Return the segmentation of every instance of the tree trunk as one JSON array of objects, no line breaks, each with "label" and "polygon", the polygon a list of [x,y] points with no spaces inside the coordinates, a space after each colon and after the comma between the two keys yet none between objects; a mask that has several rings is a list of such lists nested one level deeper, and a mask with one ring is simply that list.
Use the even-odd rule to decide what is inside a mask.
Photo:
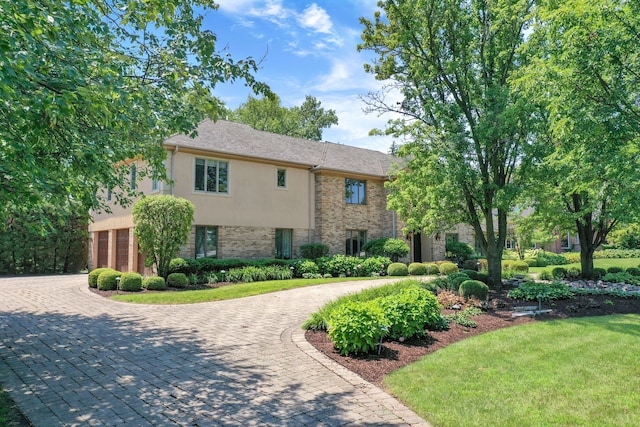
[{"label": "tree trunk", "polygon": [[580,253],[581,263],[582,277],[586,279],[590,279],[594,277],[593,271],[594,267],[593,256],[595,248],[590,242],[586,243],[581,242],[581,246]]},{"label": "tree trunk", "polygon": [[495,243],[489,243],[487,246],[487,258],[489,274],[489,286],[494,289],[500,291],[502,287],[502,254],[498,251]]}]

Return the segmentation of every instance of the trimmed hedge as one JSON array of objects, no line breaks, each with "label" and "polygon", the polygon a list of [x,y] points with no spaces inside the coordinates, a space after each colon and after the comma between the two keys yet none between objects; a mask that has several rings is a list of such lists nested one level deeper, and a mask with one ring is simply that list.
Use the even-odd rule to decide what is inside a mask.
[{"label": "trimmed hedge", "polygon": [[439,268],[437,264],[433,263],[425,263],[425,274],[428,275],[435,275],[439,274]]},{"label": "trimmed hedge", "polygon": [[120,284],[120,290],[131,292],[138,292],[142,290],[142,277],[139,273],[133,272],[127,273],[122,273],[120,277],[121,277]]},{"label": "trimmed hedge", "polygon": [[166,282],[168,287],[181,288],[185,288],[189,282],[189,281],[185,274],[183,273],[171,273],[167,278]]},{"label": "trimmed hedge", "polygon": [[409,264],[408,269],[408,273],[411,275],[425,275],[426,273],[426,268],[425,264],[417,262],[413,262]]},{"label": "trimmed hedge", "polygon": [[484,283],[480,281],[476,280],[466,280],[460,284],[459,291],[458,291],[460,296],[465,298],[469,298],[474,297],[482,301],[486,300],[488,295],[489,290],[488,286]]},{"label": "trimmed hedge", "polygon": [[444,275],[448,275],[459,271],[459,269],[457,265],[451,262],[445,262],[439,265],[439,272]]},{"label": "trimmed hedge", "polygon": [[166,290],[167,288],[165,280],[163,277],[152,276],[150,277],[146,277],[143,281],[143,287],[149,290]]},{"label": "trimmed hedge", "polygon": [[390,276],[406,276],[409,274],[407,265],[403,263],[391,263],[388,268],[387,273]]},{"label": "trimmed hedge", "polygon": [[93,288],[97,288],[98,282],[98,278],[100,274],[106,271],[116,271],[110,268],[98,268],[93,270],[88,274],[88,283],[89,287]]},{"label": "trimmed hedge", "polygon": [[121,277],[122,273],[111,269],[109,269],[99,274],[97,282],[97,289],[106,291],[110,290],[117,290],[117,277]]}]

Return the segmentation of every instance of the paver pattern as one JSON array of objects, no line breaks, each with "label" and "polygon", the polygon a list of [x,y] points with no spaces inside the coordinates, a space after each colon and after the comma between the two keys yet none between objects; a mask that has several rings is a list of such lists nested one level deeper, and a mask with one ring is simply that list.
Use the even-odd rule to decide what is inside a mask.
[{"label": "paver pattern", "polygon": [[310,287],[234,300],[186,305],[157,306],[124,304],[105,299],[89,291],[86,275],[0,278],[0,382],[35,426],[333,426],[429,426],[426,422],[386,393],[322,355],[306,342],[300,326],[309,314],[327,301],[340,295],[375,285],[381,281],[351,282]]}]

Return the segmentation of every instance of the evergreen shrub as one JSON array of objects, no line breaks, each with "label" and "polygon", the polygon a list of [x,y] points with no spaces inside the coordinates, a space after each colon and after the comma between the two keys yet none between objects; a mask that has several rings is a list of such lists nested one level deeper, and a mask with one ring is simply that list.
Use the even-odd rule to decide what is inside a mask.
[{"label": "evergreen shrub", "polygon": [[391,263],[388,268],[387,274],[390,276],[407,276],[408,274],[408,268],[406,264],[402,263]]},{"label": "evergreen shrub", "polygon": [[167,286],[166,285],[165,279],[162,277],[154,276],[150,276],[143,279],[143,287],[149,290],[166,290]]},{"label": "evergreen shrub", "polygon": [[93,288],[97,288],[98,282],[98,278],[100,274],[106,271],[116,271],[110,268],[97,268],[88,273],[88,283],[89,287]]},{"label": "evergreen shrub", "polygon": [[425,274],[428,275],[435,275],[439,274],[439,268],[437,264],[433,263],[425,263]]},{"label": "evergreen shrub", "polygon": [[451,262],[445,262],[439,265],[439,272],[444,275],[448,275],[459,271],[459,269],[457,265]]},{"label": "evergreen shrub", "polygon": [[488,286],[484,283],[480,281],[476,280],[466,280],[460,284],[458,292],[460,296],[468,299],[474,297],[484,302],[487,298],[489,290]]},{"label": "evergreen shrub", "polygon": [[408,273],[411,275],[425,275],[426,273],[426,268],[425,264],[416,262],[413,262],[409,264],[408,269]]},{"label": "evergreen shrub", "polygon": [[168,275],[166,282],[167,286],[177,288],[185,288],[189,282],[188,278],[187,277],[184,273],[172,273]]},{"label": "evergreen shrub", "polygon": [[121,277],[122,273],[111,269],[102,272],[98,277],[97,284],[97,289],[107,291],[110,290],[117,290],[117,277]]},{"label": "evergreen shrub", "polygon": [[142,290],[142,277],[139,273],[133,272],[130,272],[121,274],[120,287],[121,290],[131,292],[138,292]]}]

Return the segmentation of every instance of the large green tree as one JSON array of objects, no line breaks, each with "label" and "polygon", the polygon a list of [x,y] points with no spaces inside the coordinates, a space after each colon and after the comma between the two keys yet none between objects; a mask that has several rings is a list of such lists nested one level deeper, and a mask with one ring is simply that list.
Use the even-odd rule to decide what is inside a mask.
[{"label": "large green tree", "polygon": [[[143,158],[153,173],[163,175],[162,161],[166,154],[162,147],[162,140],[172,133],[192,133],[199,121],[206,117],[216,118],[225,110],[211,92],[219,82],[240,79],[259,93],[268,89],[252,77],[257,65],[250,59],[234,61],[227,52],[216,50],[215,34],[202,28],[202,18],[195,11],[215,7],[213,0],[87,0],[71,1],[49,0],[13,0],[0,2],[0,200],[0,219],[9,204],[34,206],[46,201],[50,203],[67,203],[70,198],[88,208],[100,207],[99,186],[126,189],[127,168],[113,167],[126,159]],[[128,194],[116,194],[120,201],[125,201]]]},{"label": "large green tree", "polygon": [[536,24],[525,48],[535,57],[524,70],[519,83],[530,99],[545,109],[546,127],[539,137],[540,144],[545,146],[546,156],[538,168],[537,181],[533,184],[537,214],[549,226],[563,230],[572,229],[577,232],[580,242],[582,274],[586,277],[592,276],[594,252],[605,240],[618,223],[637,222],[640,216],[637,207],[640,203],[640,61],[640,1],[568,0],[560,2],[544,0],[538,3],[536,10]]},{"label": "large green tree", "polygon": [[322,139],[322,131],[339,122],[334,110],[326,110],[321,106],[321,102],[314,97],[307,95],[304,102],[299,106],[288,108],[282,106],[280,98],[276,96],[257,98],[249,96],[246,102],[241,105],[230,113],[230,119],[242,123],[247,124],[255,129],[295,137],[318,141]]},{"label": "large green tree", "polygon": [[364,26],[360,48],[372,51],[379,57],[364,68],[378,79],[390,82],[388,88],[401,92],[401,99],[389,101],[382,92],[369,97],[369,109],[378,112],[394,111],[403,115],[403,119],[390,122],[389,132],[409,140],[400,153],[410,158],[407,168],[399,172],[390,185],[389,207],[400,213],[409,231],[433,232],[461,221],[471,225],[487,258],[491,284],[501,286],[501,259],[507,233],[507,214],[512,209],[517,189],[517,172],[527,172],[527,151],[530,146],[528,121],[530,116],[529,104],[511,86],[510,77],[525,60],[519,52],[532,4],[532,0],[388,0],[377,3],[384,13],[377,12],[373,21],[361,19]]},{"label": "large green tree", "polygon": [[171,259],[177,256],[182,245],[186,244],[194,217],[195,208],[193,204],[188,200],[167,195],[159,196],[143,197],[136,202],[133,207],[134,232],[140,246],[140,252],[145,255],[145,265],[150,266],[155,266],[157,274],[166,279],[169,273],[169,267]]}]

